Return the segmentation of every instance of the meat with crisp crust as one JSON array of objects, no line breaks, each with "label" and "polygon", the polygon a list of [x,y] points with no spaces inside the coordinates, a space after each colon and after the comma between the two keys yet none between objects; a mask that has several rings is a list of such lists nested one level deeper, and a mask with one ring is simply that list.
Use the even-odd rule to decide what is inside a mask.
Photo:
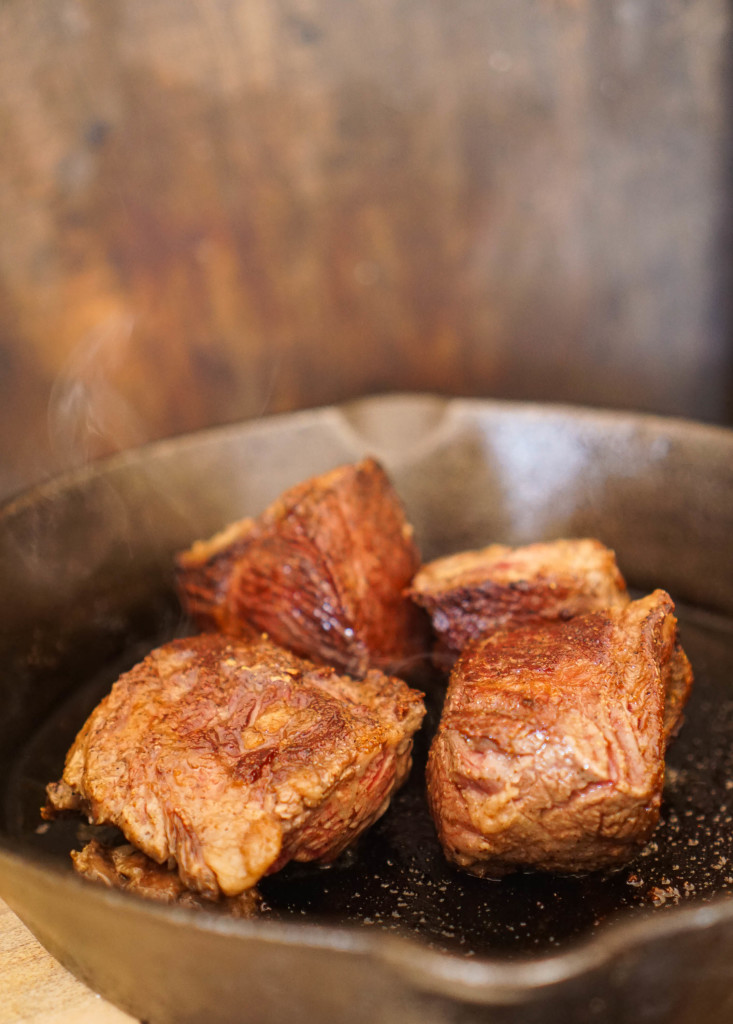
[{"label": "meat with crisp crust", "polygon": [[72,810],[84,812],[92,824],[115,824],[130,842],[159,864],[174,864],[185,887],[209,897],[236,896],[290,861],[332,861],[386,810],[393,792],[407,776],[411,761],[412,738],[424,715],[422,695],[399,680],[372,669],[360,682],[300,658],[262,638],[249,642],[218,633],[166,643],[121,677],[86,721],[68,754],[62,780],[48,787],[46,817]]},{"label": "meat with crisp crust", "polygon": [[90,881],[101,883],[108,887],[135,894],[159,902],[200,909],[218,909],[233,917],[246,918],[255,916],[259,912],[260,902],[256,889],[249,889],[234,897],[208,898],[185,887],[177,871],[155,862],[131,845],[106,846],[96,840],[92,840],[79,851],[72,851],[71,855],[75,870]]},{"label": "meat with crisp crust", "polygon": [[423,615],[403,593],[421,562],[402,504],[383,469],[374,459],[368,458],[355,465],[344,466],[304,482],[287,491],[260,516],[235,523],[210,540],[198,542],[177,557],[177,580],[182,603],[199,627],[247,636],[264,632],[285,647],[322,664],[331,664],[353,676],[361,676],[371,667],[400,673],[422,657],[427,645],[427,625]]},{"label": "meat with crisp crust", "polygon": [[448,670],[465,646],[489,631],[549,620],[566,619],[595,609],[624,605],[628,600],[626,585],[617,565],[614,553],[596,539],[564,539],[514,548],[495,544],[481,550],[462,552],[426,563],[416,575],[408,592],[414,601],[429,612],[438,642],[434,656],[437,664]]},{"label": "meat with crisp crust", "polygon": [[[666,734],[675,726],[692,680],[691,669],[678,644],[673,602],[666,592],[658,590],[644,599],[573,618],[491,633],[466,648],[453,669],[439,729],[430,751],[427,775],[431,809],[447,858],[478,875],[498,876],[522,866],[557,872],[587,871],[619,865],[633,857],[657,826],[663,783]],[[667,688],[675,691],[665,725]]]},{"label": "meat with crisp crust", "polygon": [[665,739],[667,746],[675,738],[684,720],[683,712],[691,691],[694,679],[692,668],[688,658],[678,639],[675,644],[673,652],[667,663],[662,666],[663,679],[665,690],[665,703],[663,724]]}]

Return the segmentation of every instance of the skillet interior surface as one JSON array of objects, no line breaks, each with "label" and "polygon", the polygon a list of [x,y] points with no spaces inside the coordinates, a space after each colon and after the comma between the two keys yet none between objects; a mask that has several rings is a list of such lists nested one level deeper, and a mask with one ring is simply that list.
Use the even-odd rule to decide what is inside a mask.
[{"label": "skillet interior surface", "polygon": [[424,797],[423,771],[427,747],[439,716],[444,683],[426,668],[420,680],[428,699],[428,721],[417,741],[413,773],[385,815],[354,849],[328,869],[294,865],[262,883],[266,920],[355,927],[373,933],[395,932],[417,938],[424,947],[478,959],[529,960],[592,943],[609,923],[676,914],[680,908],[726,901],[733,888],[733,582],[729,580],[733,443],[729,432],[648,418],[421,397],[393,398],[275,419],[166,443],[84,470],[7,506],[0,522],[3,563],[2,621],[4,722],[0,757],[3,809],[1,840],[43,864],[50,858],[70,872],[69,854],[94,832],[76,820],[42,825],[38,815],[45,783],[60,776],[65,752],[89,711],[119,675],[159,642],[190,630],[171,591],[171,553],[234,518],[257,512],[287,485],[368,452],[383,460],[405,502],[425,558],[494,541],[517,543],[556,536],[594,535],[615,548],[625,577],[641,592],[664,585],[677,601],[682,640],[695,669],[696,685],[681,734],[670,748],[661,825],[636,861],[616,873],[565,878],[527,873],[493,881],[475,879],[450,868],[441,855]]},{"label": "skillet interior surface", "polygon": [[[733,891],[733,671],[733,623],[692,609],[679,609],[683,642],[697,673],[695,694],[687,710],[684,728],[669,752],[662,821],[651,841],[631,864],[619,871],[571,877],[534,873],[516,874],[498,881],[478,879],[452,868],[443,858],[425,800],[424,772],[427,749],[439,717],[444,684],[440,678],[426,673],[422,679],[429,709],[428,721],[418,738],[410,780],[393,801],[388,813],[349,852],[329,868],[294,864],[259,884],[265,901],[264,916],[280,920],[304,918],[414,934],[436,949],[458,950],[472,956],[512,957],[555,950],[584,937],[616,916],[663,913],[680,904],[707,902],[713,897]],[[7,830],[36,850],[58,856],[65,867],[70,864],[69,852],[96,836],[114,840],[114,833],[71,818],[43,825],[38,817],[46,783],[61,776],[64,756],[86,716],[119,675],[158,643],[187,630],[184,622],[134,643],[116,661],[84,673],[79,689],[37,728],[14,762],[6,791]],[[176,609],[172,598],[169,607],[161,606],[161,621],[174,622]]]}]

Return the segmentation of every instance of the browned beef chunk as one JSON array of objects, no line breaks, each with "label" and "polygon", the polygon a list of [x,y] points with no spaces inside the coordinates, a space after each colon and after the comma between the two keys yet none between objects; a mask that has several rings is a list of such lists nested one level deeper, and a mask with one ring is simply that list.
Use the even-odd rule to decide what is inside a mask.
[{"label": "browned beef chunk", "polygon": [[537,543],[513,549],[502,545],[494,545],[478,551],[463,552],[427,563],[416,575],[409,592],[413,600],[429,612],[438,641],[434,660],[443,667],[449,668],[466,645],[491,630],[504,629],[545,620],[564,619],[596,609],[626,604],[628,597],[625,583],[617,566],[614,553],[594,538]]},{"label": "browned beef chunk", "polygon": [[623,864],[648,840],[658,821],[664,773],[666,686],[674,685],[678,694],[687,693],[692,678],[687,660],[680,661],[672,599],[661,589],[642,600],[558,622],[537,624],[490,634],[466,649],[453,670],[440,726],[428,758],[428,799],[447,858],[475,874],[497,876],[521,866],[561,872],[585,871]]},{"label": "browned beef chunk", "polygon": [[159,864],[174,863],[185,887],[211,897],[235,896],[292,859],[328,861],[336,857],[387,809],[391,795],[410,769],[412,738],[424,715],[422,696],[403,682],[372,669],[361,682],[318,667],[265,640],[247,642],[219,634],[206,634],[165,644],[120,679],[87,720],[67,756],[62,782],[49,785],[47,816],[66,810],[82,810],[93,824],[115,824],[134,845]]},{"label": "browned beef chunk", "polygon": [[259,899],[256,889],[247,890],[237,896],[215,899],[207,898],[186,888],[177,872],[164,865],[160,865],[129,844],[112,847],[104,846],[94,839],[80,851],[73,851],[71,855],[76,871],[87,879],[159,902],[180,905],[193,908],[219,909],[231,916],[241,918],[255,916],[259,910]]},{"label": "browned beef chunk", "polygon": [[372,667],[401,672],[423,654],[427,643],[425,619],[403,593],[421,562],[402,505],[383,469],[371,458],[354,465],[342,467],[291,488],[258,518],[241,520],[207,542],[199,542],[177,558],[177,576],[182,603],[200,627],[241,635],[266,633],[278,643],[317,662],[332,665],[358,677]]}]

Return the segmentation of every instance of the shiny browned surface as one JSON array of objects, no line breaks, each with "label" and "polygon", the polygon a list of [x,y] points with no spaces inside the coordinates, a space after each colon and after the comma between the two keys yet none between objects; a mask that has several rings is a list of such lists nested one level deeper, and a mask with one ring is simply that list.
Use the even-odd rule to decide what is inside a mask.
[{"label": "shiny browned surface", "polygon": [[361,684],[316,667],[265,641],[247,644],[224,636],[208,634],[165,644],[120,679],[88,719],[67,756],[63,780],[48,787],[50,811],[82,810],[93,824],[116,824],[133,844],[158,863],[175,862],[184,885],[207,896],[236,896],[291,860],[332,860],[383,812],[410,767],[411,738],[425,713],[420,695],[401,682],[371,671]]},{"label": "shiny browned surface", "polygon": [[672,601],[664,591],[657,591],[622,608],[593,612],[575,619],[492,634],[465,650],[453,672],[441,721],[428,761],[428,786],[432,810],[445,852],[452,861],[476,874],[497,875],[520,866],[567,872],[598,869],[626,862],[648,840],[658,821],[664,775],[665,667],[674,653],[676,626]]},{"label": "shiny browned surface", "polygon": [[460,552],[430,562],[417,573],[409,592],[413,599],[429,613],[438,641],[435,660],[448,669],[465,645],[492,630],[513,628],[531,623],[567,618],[593,610],[626,604],[628,597],[625,582],[617,566],[614,552],[595,539],[563,539],[514,548],[496,544],[480,550]]},{"label": "shiny browned surface", "polygon": [[667,663],[662,666],[663,680],[666,694],[663,723],[666,741],[670,743],[678,732],[684,722],[684,708],[689,698],[694,679],[694,675],[691,662],[678,640]]},{"label": "shiny browned surface", "polygon": [[179,588],[185,609],[202,628],[222,629],[233,634],[252,635],[264,631],[278,643],[321,663],[330,664],[360,677],[372,666],[391,671],[406,670],[425,653],[427,634],[423,617],[403,593],[421,562],[402,503],[381,466],[371,458],[295,485],[256,518],[244,520],[208,541],[198,543],[177,558]]}]

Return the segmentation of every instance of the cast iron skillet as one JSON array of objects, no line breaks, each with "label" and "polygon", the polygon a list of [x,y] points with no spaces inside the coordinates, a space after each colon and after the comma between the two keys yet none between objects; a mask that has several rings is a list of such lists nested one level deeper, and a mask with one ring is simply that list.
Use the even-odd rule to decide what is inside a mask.
[{"label": "cast iron skillet", "polygon": [[[274,418],[161,442],[67,475],[7,504],[0,514],[0,782],[1,788],[0,893],[55,957],[107,998],[150,1022],[432,1022],[693,1022],[733,1018],[733,601],[733,432],[678,421],[550,407],[403,395]],[[267,911],[253,922],[156,905],[83,882],[71,873],[68,852],[91,834],[79,821],[39,828],[44,784],[60,775],[65,751],[88,711],[118,675],[158,642],[188,630],[171,589],[171,553],[240,516],[259,511],[288,485],[367,453],[382,459],[406,504],[425,558],[494,541],[516,543],[561,536],[596,536],[614,548],[628,580],[640,593],[662,585],[673,594],[697,681],[684,729],[669,754],[662,825],[637,861],[615,874],[568,878],[524,874],[493,882],[462,875],[443,862],[425,806],[422,771],[429,737],[439,714],[442,684],[426,672],[422,680],[430,710],[410,781],[359,847],[329,869],[293,866],[262,884]]]}]

